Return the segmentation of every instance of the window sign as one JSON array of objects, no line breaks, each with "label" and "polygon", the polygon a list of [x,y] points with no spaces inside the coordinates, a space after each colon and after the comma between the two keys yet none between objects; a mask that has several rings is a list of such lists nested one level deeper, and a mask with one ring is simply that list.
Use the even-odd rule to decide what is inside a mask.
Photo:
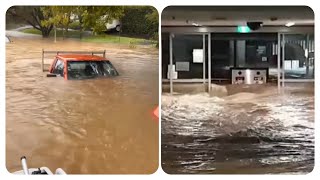
[{"label": "window sign", "polygon": [[291,60],[285,60],[284,63],[284,69],[287,70],[291,70],[292,69],[291,65],[291,63],[292,65]]},{"label": "window sign", "polygon": [[262,57],[262,61],[265,62],[267,61],[267,57]]},{"label": "window sign", "polygon": [[170,65],[168,65],[167,79],[170,79],[170,69],[171,71],[172,79],[177,79],[178,78],[178,74],[175,69],[175,65],[172,65],[172,69]]},{"label": "window sign", "polygon": [[299,70],[299,60],[292,60],[292,70]]},{"label": "window sign", "polygon": [[265,55],[266,55],[266,46],[258,46],[257,53],[257,54],[262,56]]},{"label": "window sign", "polygon": [[196,63],[203,63],[203,49],[193,49],[193,62]]},{"label": "window sign", "polygon": [[176,62],[176,71],[189,71],[189,62]]}]

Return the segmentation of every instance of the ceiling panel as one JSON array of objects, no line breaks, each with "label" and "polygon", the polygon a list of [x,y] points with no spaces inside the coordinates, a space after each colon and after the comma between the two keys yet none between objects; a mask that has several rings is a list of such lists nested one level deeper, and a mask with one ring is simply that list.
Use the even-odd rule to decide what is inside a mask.
[{"label": "ceiling panel", "polygon": [[285,6],[259,6],[261,7],[251,6],[247,7],[241,6],[219,6],[214,6],[210,7],[206,6],[179,6],[181,7],[173,6],[168,6],[162,13],[162,26],[192,26],[196,25],[205,26],[230,26],[245,25],[247,21],[262,21],[266,25],[284,25],[288,22],[292,21],[295,22],[295,25],[314,25],[314,13],[309,7],[305,6],[293,6],[289,7]]}]

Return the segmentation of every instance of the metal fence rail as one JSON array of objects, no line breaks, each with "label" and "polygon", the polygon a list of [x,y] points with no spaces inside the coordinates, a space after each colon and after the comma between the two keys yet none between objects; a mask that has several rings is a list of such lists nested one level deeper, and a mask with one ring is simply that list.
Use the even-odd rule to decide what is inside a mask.
[{"label": "metal fence rail", "polygon": [[42,55],[41,68],[44,73],[44,62],[45,54],[52,54],[56,55],[65,54],[82,54],[93,55],[91,56],[96,55],[102,55],[105,59],[106,55],[106,50],[102,51],[51,51],[42,49]]}]

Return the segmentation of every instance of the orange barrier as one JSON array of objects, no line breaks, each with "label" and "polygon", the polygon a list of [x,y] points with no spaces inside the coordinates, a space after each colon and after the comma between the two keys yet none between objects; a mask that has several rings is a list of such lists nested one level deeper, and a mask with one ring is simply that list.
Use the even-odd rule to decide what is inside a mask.
[{"label": "orange barrier", "polygon": [[159,120],[159,106],[157,106],[153,112],[153,114],[156,118],[156,120]]}]

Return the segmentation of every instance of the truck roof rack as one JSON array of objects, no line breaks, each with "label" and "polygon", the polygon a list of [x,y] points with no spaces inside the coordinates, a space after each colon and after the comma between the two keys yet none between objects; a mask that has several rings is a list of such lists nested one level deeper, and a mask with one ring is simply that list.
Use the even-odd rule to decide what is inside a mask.
[{"label": "truck roof rack", "polygon": [[[45,57],[45,55],[48,54],[52,54],[56,55],[63,54],[82,54],[93,55],[91,56],[96,55],[102,55],[105,59],[106,55],[106,50],[100,51],[51,51],[42,49],[42,53],[41,68],[42,72],[49,70],[47,69],[49,68],[44,69],[45,61],[44,63]],[[51,59],[49,60],[52,60],[52,57],[50,57]]]}]

